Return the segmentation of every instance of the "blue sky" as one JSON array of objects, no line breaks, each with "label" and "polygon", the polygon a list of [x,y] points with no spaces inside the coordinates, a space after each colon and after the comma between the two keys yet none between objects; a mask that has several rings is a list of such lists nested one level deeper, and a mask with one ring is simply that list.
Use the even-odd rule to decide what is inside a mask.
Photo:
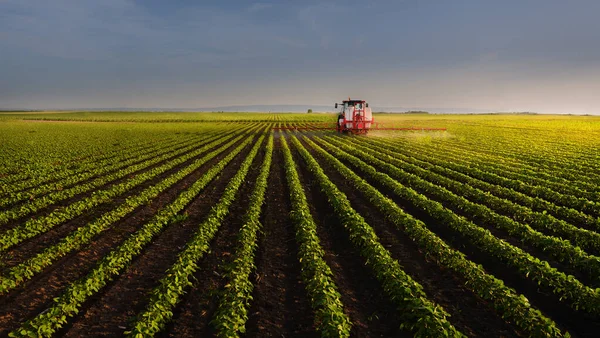
[{"label": "blue sky", "polygon": [[490,1],[301,1],[252,2],[248,1],[200,1],[58,0],[54,1],[0,0],[0,108],[147,107],[200,107],[255,104],[330,104],[348,96],[365,98],[376,106],[468,108],[510,111],[523,110],[554,113],[600,113],[600,7],[599,1],[520,0]]}]

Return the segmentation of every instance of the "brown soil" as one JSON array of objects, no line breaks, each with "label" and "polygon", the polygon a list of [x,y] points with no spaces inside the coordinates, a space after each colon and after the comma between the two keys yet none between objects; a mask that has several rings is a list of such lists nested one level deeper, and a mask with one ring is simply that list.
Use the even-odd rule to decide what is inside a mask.
[{"label": "brown soil", "polygon": [[[209,168],[226,155],[226,151],[204,165],[185,179],[163,193],[151,203],[138,209],[125,218],[113,225],[111,229],[101,234],[89,245],[80,251],[72,253],[58,261],[46,270],[29,281],[0,298],[0,336],[15,328],[27,319],[39,313],[51,305],[52,299],[60,295],[66,286],[83,276],[96,265],[97,261],[121,243],[127,236],[135,231],[159,209],[174,199],[180,191],[201,177]],[[205,204],[212,203],[213,199],[207,199]],[[212,182],[205,191],[211,191]],[[218,180],[222,184],[222,180]]]},{"label": "brown soil", "polygon": [[375,230],[381,242],[401,264],[405,272],[422,285],[429,299],[441,306],[451,315],[450,322],[460,331],[470,336],[477,337],[488,337],[493,332],[494,336],[510,337],[519,335],[516,329],[509,325],[490,307],[486,305],[486,301],[481,299],[464,287],[464,281],[447,270],[441,269],[432,261],[428,261],[416,245],[382,215],[370,201],[348,184],[346,180],[324,161],[319,154],[307,147],[319,162],[330,179],[345,193],[354,209],[358,211]]},{"label": "brown soil", "polygon": [[[503,281],[507,285],[525,296],[535,308],[539,309],[546,315],[553,319],[561,329],[566,330],[572,335],[578,337],[595,337],[600,330],[600,319],[573,310],[567,304],[562,302],[548,289],[537,285],[534,281],[524,278],[514,269],[477,248],[459,234],[434,219],[425,212],[414,205],[410,201],[399,198],[391,191],[377,182],[367,179],[367,181],[383,193],[391,198],[408,213],[427,224],[436,234],[453,247],[464,253],[468,259],[483,266],[487,272],[492,274]],[[518,239],[507,236],[502,236],[510,238],[509,242],[518,246],[523,246]],[[358,169],[350,166],[359,173]],[[475,318],[481,318],[480,314]],[[477,322],[471,320],[471,324]]]},{"label": "brown soil", "polygon": [[[75,185],[83,185],[96,179],[103,176],[109,175],[123,169],[123,168],[115,170],[111,170],[101,175],[93,175],[82,181],[72,184],[68,184],[62,185],[62,189],[67,189],[72,187]],[[184,141],[174,142],[171,139],[168,143],[167,147],[174,147],[171,151],[176,151],[198,141],[198,139],[189,138]],[[147,150],[153,146],[148,145],[137,149],[132,149],[136,152],[143,151],[138,156],[151,154],[161,150],[159,149],[155,149],[149,152]],[[0,208],[0,210],[8,210],[18,205],[27,204],[27,200],[6,205]],[[43,182],[41,185],[54,184],[60,185],[61,179],[52,179]],[[33,199],[40,199],[50,194],[55,191],[50,191],[36,196]],[[147,160],[147,159],[130,163],[131,166],[138,164]],[[25,192],[37,187],[31,187],[20,190],[21,192]],[[84,170],[75,174],[86,173],[91,170]],[[113,163],[111,164],[104,164],[107,165],[113,165],[117,163]],[[93,190],[99,189],[97,187]],[[116,154],[113,158],[117,156]]]},{"label": "brown soil", "polygon": [[152,289],[158,285],[158,281],[163,277],[166,270],[175,263],[178,254],[195,233],[196,227],[200,224],[213,205],[217,203],[229,181],[235,174],[246,155],[244,150],[232,160],[218,177],[213,180],[204,190],[183,212],[189,217],[184,221],[170,225],[160,234],[152,242],[118,277],[88,302],[75,318],[62,331],[67,337],[79,337],[87,335],[100,336],[113,336],[121,334],[128,328],[129,321],[146,307]]},{"label": "brown soil", "polygon": [[289,189],[286,182],[283,164],[283,156],[278,137],[276,137],[268,189],[266,193],[266,199],[261,220],[263,227],[256,258],[255,284],[252,302],[249,313],[249,320],[246,326],[246,337],[291,337],[295,336],[310,337],[316,336],[313,326],[313,313],[300,274],[301,270],[295,238],[294,228],[288,218],[291,207],[289,199]]},{"label": "brown soil", "polygon": [[352,323],[351,336],[362,337],[412,337],[410,333],[400,330],[401,323],[395,315],[397,310],[391,301],[385,295],[379,282],[374,278],[365,261],[350,241],[347,231],[339,221],[325,194],[321,192],[318,184],[308,169],[305,162],[294,148],[292,152],[298,165],[299,173],[313,217],[317,225],[317,231],[321,245],[325,253],[325,259],[332,271],[334,280],[340,293],[345,313],[349,316]]},{"label": "brown soil", "polygon": [[202,259],[197,270],[192,278],[193,282],[192,288],[187,292],[182,301],[175,309],[173,318],[161,336],[170,337],[205,337],[214,335],[213,326],[209,323],[213,318],[219,302],[219,292],[224,286],[227,281],[224,277],[227,268],[231,261],[232,255],[235,248],[237,235],[242,225],[244,216],[248,208],[249,202],[265,153],[261,151],[254,160],[250,171],[236,195],[236,199],[231,206],[228,215],[224,220],[211,245],[211,250]]},{"label": "brown soil", "polygon": [[[76,229],[89,223],[100,217],[126,201],[128,197],[137,195],[145,189],[157,183],[180,170],[203,156],[207,153],[217,148],[217,146],[159,175],[154,178],[139,185],[122,195],[113,199],[109,202],[101,204],[89,211],[62,224],[57,225],[48,231],[25,241],[23,243],[4,252],[0,255],[3,265],[2,270],[15,266],[34,256],[46,248],[56,243]],[[174,197],[178,190],[177,186],[184,187],[189,185],[192,181],[189,177],[181,181],[158,196],[156,200],[166,202],[165,196],[169,196]],[[146,216],[150,218],[157,209],[147,208]],[[226,155],[221,155],[216,158],[209,161],[209,165],[214,163]],[[132,215],[139,213],[140,209],[144,209],[143,205],[132,212]],[[65,201],[60,204],[68,205]],[[145,171],[150,170],[150,168],[142,170]],[[200,148],[204,143],[198,145]],[[167,191],[172,191],[172,193],[167,193]],[[141,221],[140,217],[136,218]]]}]

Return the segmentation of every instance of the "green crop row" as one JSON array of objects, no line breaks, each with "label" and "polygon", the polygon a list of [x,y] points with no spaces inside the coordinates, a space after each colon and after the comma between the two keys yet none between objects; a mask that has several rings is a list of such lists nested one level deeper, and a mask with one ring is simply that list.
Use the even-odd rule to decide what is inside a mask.
[{"label": "green crop row", "polygon": [[121,219],[140,206],[147,203],[171,186],[193,172],[225,150],[237,142],[242,137],[240,136],[221,146],[215,150],[198,159],[188,166],[177,172],[155,185],[149,187],[140,193],[129,197],[120,205],[84,226],[80,227],[56,244],[45,248],[42,252],[22,263],[8,270],[0,279],[0,294],[7,292],[24,282],[28,280],[60,258],[75,250],[77,250],[87,244],[98,234],[106,230],[114,223]]},{"label": "green crop row", "polygon": [[[175,152],[197,142],[201,142],[204,138],[191,138],[183,141],[167,143],[155,146],[154,148],[133,152],[122,153],[109,161],[95,163],[93,167],[83,171],[67,170],[60,171],[60,178],[56,174],[51,182],[46,184],[38,183],[31,189],[22,189],[17,186],[13,187],[6,197],[0,198],[0,207],[4,207],[18,203],[27,200],[35,200],[38,196],[56,191],[63,191],[68,188],[89,179],[97,177],[146,160],[158,157],[167,153]],[[47,181],[49,177],[40,173],[39,178]],[[28,184],[36,180],[27,180]]]},{"label": "green crop row", "polygon": [[120,245],[101,259],[92,271],[85,277],[71,284],[63,294],[54,300],[53,304],[44,312],[29,320],[20,327],[9,334],[10,337],[50,336],[66,323],[68,318],[77,314],[85,301],[98,292],[123,271],[162,230],[166,226],[177,220],[177,216],[225,167],[232,159],[236,156],[253,140],[250,136],[210,169],[189,188],[179,194],[175,200],[157,212],[149,222],[145,224]]},{"label": "green crop row", "polygon": [[487,154],[475,152],[470,148],[465,148],[459,144],[435,146],[426,146],[415,143],[399,143],[380,140],[368,140],[377,144],[386,144],[391,146],[395,149],[402,149],[402,153],[406,153],[426,161],[435,160],[450,164],[458,164],[480,170],[484,174],[488,172],[512,179],[531,182],[537,185],[547,186],[558,192],[581,197],[597,202],[600,197],[597,184],[587,179],[584,173],[570,174],[566,175],[558,169],[547,172],[543,171],[538,167],[525,163],[513,160],[496,154]]},{"label": "green crop row", "polygon": [[[507,141],[503,140],[492,149],[482,149],[483,152],[495,154],[499,154],[504,157],[517,159],[533,166],[549,172],[559,171],[562,175],[580,177],[582,172],[585,172],[588,177],[596,180],[600,179],[598,175],[600,172],[596,160],[588,163],[580,161],[573,161],[572,157],[572,153],[568,152],[565,154],[558,154],[554,153],[544,145],[540,145],[544,150],[541,156],[536,156],[532,154],[525,147],[517,151],[504,149],[500,144],[509,145],[514,145],[515,140]],[[474,145],[474,149],[481,148],[482,145]],[[533,144],[530,141],[529,145]]]},{"label": "green crop row", "polygon": [[46,168],[39,168],[34,171],[23,171],[17,172],[5,177],[0,177],[0,196],[3,196],[9,192],[14,192],[43,184],[47,182],[90,170],[92,170],[107,163],[112,163],[115,159],[131,152],[140,153],[154,149],[165,143],[169,144],[177,140],[174,138],[163,140],[144,140],[132,145],[128,145],[116,150],[101,151],[97,154],[80,156],[73,158],[65,158],[59,165]]},{"label": "green crop row", "polygon": [[[438,167],[433,169],[455,177],[462,175],[458,173],[452,174],[452,170],[463,172],[472,178],[479,179],[480,183],[471,179],[468,184],[498,195],[512,199],[536,209],[541,212],[521,212],[522,220],[529,222],[533,225],[557,235],[566,237],[576,244],[596,253],[600,253],[600,235],[596,232],[592,232],[576,227],[581,225],[600,230],[600,219],[586,214],[581,211],[575,206],[561,206],[561,203],[554,203],[536,196],[535,189],[528,193],[530,185],[523,181],[532,181],[533,177],[527,177],[520,181],[508,180],[514,183],[506,185],[506,179],[494,173],[478,169],[479,164],[470,164],[466,166],[457,165],[451,161],[435,161],[432,154],[425,153],[420,156],[428,156],[427,161],[437,163]],[[575,199],[589,205],[592,210],[597,203],[573,196],[568,196],[569,199]],[[563,220],[556,219],[553,215],[570,221],[574,224],[569,224]],[[468,180],[464,175],[458,179],[462,181]],[[522,190],[515,188],[515,186],[523,186]],[[381,144],[377,144],[381,147],[386,147]]]},{"label": "green crop row", "polygon": [[[75,185],[70,188],[62,190],[58,190],[42,197],[33,199],[27,203],[16,206],[3,212],[0,216],[0,225],[7,224],[10,220],[15,220],[36,212],[63,200],[91,191],[109,184],[113,181],[124,178],[130,175],[134,175],[138,171],[143,170],[156,164],[176,157],[187,152],[193,151],[199,146],[196,144],[191,144],[176,151],[163,153],[161,156],[151,157],[140,163],[128,166],[123,169],[95,179],[83,184]],[[114,188],[114,186],[110,186],[100,190],[94,191],[94,194]],[[208,140],[210,141],[220,138],[220,136],[216,136]]]},{"label": "green crop row", "polygon": [[328,141],[343,150],[383,170],[393,178],[419,192],[430,196],[443,203],[445,207],[459,213],[467,214],[474,221],[501,229],[514,236],[527,245],[540,249],[555,259],[573,266],[585,273],[593,280],[600,278],[600,258],[588,254],[565,239],[544,235],[526,223],[532,214],[531,210],[522,207],[516,206],[508,211],[516,219],[520,220],[520,223],[505,216],[498,215],[490,209],[507,208],[513,206],[505,201],[478,189],[456,182],[424,169],[415,170],[419,174],[414,174],[404,170],[406,164],[388,155],[373,150],[354,143],[351,147],[331,138],[327,138]]},{"label": "green crop row", "polygon": [[[594,138],[597,127],[588,119],[586,131],[595,131],[591,133],[583,133],[579,130],[567,136],[562,127],[570,124],[563,120],[563,125],[554,125],[544,128],[515,128],[511,127],[501,130],[502,126],[491,129],[478,127],[469,129],[468,138],[457,140],[451,139],[448,143],[459,148],[490,154],[499,154],[504,158],[522,162],[549,171],[559,169],[577,174],[583,171],[600,172],[597,163],[597,156],[593,156],[597,143]],[[573,161],[573,155],[583,154],[587,158],[596,158],[592,161]],[[563,133],[557,133],[560,129]]]},{"label": "green crop row", "polygon": [[384,290],[392,302],[398,306],[398,314],[402,322],[402,327],[412,331],[417,337],[459,337],[464,335],[456,330],[448,320],[448,315],[443,308],[429,301],[420,284],[415,281],[403,271],[398,261],[393,259],[389,251],[383,247],[373,229],[351,206],[347,198],[329,179],[315,160],[295,137],[292,137],[292,141],[307,164],[310,171],[317,181],[321,189],[327,196],[329,202],[333,207],[337,216],[349,233],[350,240],[357,248],[371,270],[382,285]]},{"label": "green crop row", "polygon": [[[476,168],[484,173],[492,173],[511,180],[531,182],[535,186],[541,186],[550,188],[555,191],[563,194],[576,196],[593,201],[598,201],[600,194],[598,190],[597,181],[592,178],[588,177],[586,172],[579,171],[575,172],[570,172],[561,167],[555,168],[550,168],[546,170],[530,163],[518,161],[512,161],[510,157],[498,154],[496,150],[490,153],[472,153],[472,148],[464,148],[464,145],[455,145],[455,147],[444,147],[435,151],[436,156],[441,156],[441,158],[450,159],[459,163],[469,163],[469,166]],[[415,154],[419,154],[416,149],[407,150]],[[425,152],[430,154],[431,150]]]},{"label": "green crop row", "polygon": [[537,258],[499,238],[495,237],[489,230],[481,228],[469,221],[457,215],[438,202],[431,200],[411,189],[404,186],[386,174],[378,172],[376,168],[353,156],[341,151],[335,147],[327,147],[338,156],[350,162],[371,178],[388,188],[396,195],[409,202],[416,208],[422,210],[439,222],[452,229],[483,252],[517,270],[521,276],[549,289],[560,298],[560,301],[568,303],[573,309],[596,315],[600,314],[600,296],[596,291],[585,285],[572,276],[568,276],[552,267],[548,263]]},{"label": "green crop row", "polygon": [[213,206],[203,222],[197,226],[197,231],[177,257],[176,263],[167,270],[164,277],[159,281],[159,285],[152,291],[149,303],[145,309],[137,315],[135,320],[132,324],[132,330],[124,333],[128,336],[139,337],[151,337],[160,332],[173,316],[173,309],[181,299],[187,288],[192,285],[193,274],[198,268],[198,262],[210,248],[210,244],[225,218],[229,212],[229,208],[234,201],[237,193],[245,178],[264,139],[262,134],[244,160],[234,177],[230,180],[217,204]]},{"label": "green crop row", "polygon": [[[351,161],[370,177],[383,184],[387,183],[398,190],[408,190],[401,186],[387,175],[379,173],[376,169],[352,156],[347,155],[335,148],[328,149],[335,157],[312,141],[306,141],[320,154],[358,191],[365,195],[382,214],[408,236],[424,253],[428,257],[434,260],[442,269],[449,269],[465,280],[465,285],[478,296],[488,301],[504,319],[512,323],[528,335],[534,337],[558,337],[564,335],[552,320],[544,316],[539,310],[532,308],[527,299],[522,295],[517,294],[515,290],[506,286],[503,282],[485,271],[482,267],[467,259],[463,253],[452,248],[429,229],[425,224],[406,213],[392,201],[343,164],[336,157],[344,158]],[[444,208],[440,204],[428,207],[427,211],[432,214],[445,214]],[[425,198],[410,190],[410,198],[420,200]],[[494,237],[488,232],[482,232],[485,238]],[[448,220],[461,219],[455,215]],[[463,231],[469,231],[472,227],[467,227]]]},{"label": "green crop row", "polygon": [[[490,183],[484,181],[476,178],[470,172],[478,170],[471,167],[447,161],[436,160],[429,155],[426,161],[410,156],[398,153],[392,146],[381,143],[377,145],[379,151],[394,158],[411,164],[425,170],[432,171],[475,188],[491,193],[496,196],[510,200],[544,214],[544,211],[549,214],[576,225],[581,225],[600,230],[600,219],[590,216],[575,209],[554,204],[538,197],[532,197],[525,194],[503,186]],[[374,144],[370,142],[358,142],[362,145]],[[417,168],[409,170],[414,173],[420,169]],[[526,178],[531,181],[531,176]],[[535,217],[533,221],[539,219]],[[355,143],[352,139],[350,142]]]},{"label": "green crop row", "polygon": [[141,174],[131,179],[104,190],[95,191],[90,197],[76,201],[63,209],[58,209],[44,217],[31,219],[24,223],[3,233],[0,237],[0,252],[20,243],[25,240],[47,231],[55,226],[82,214],[96,206],[109,201],[123,194],[137,186],[179,165],[226,141],[229,137],[225,137],[212,142],[183,156],[177,158]]},{"label": "green crop row", "polygon": [[[193,134],[188,128],[178,133],[169,132],[167,128],[160,128],[149,125],[127,125],[58,123],[54,124],[21,122],[14,121],[0,126],[0,141],[3,145],[3,150],[0,154],[0,161],[4,168],[0,169],[0,177],[11,181],[9,186],[24,184],[29,187],[38,185],[42,182],[46,182],[45,177],[51,180],[53,176],[66,171],[77,171],[79,167],[87,167],[93,169],[93,162],[102,162],[114,156],[151,145],[151,147]],[[209,132],[216,131],[221,128],[202,128]],[[0,188],[6,186],[0,183]],[[27,185],[30,181],[35,184]]]},{"label": "green crop row", "polygon": [[503,176],[523,180],[529,179],[536,182],[540,185],[544,185],[563,193],[570,194],[594,200],[600,198],[597,185],[593,180],[586,177],[584,172],[567,172],[556,168],[548,170],[543,170],[538,166],[520,161],[514,161],[509,158],[502,157],[497,154],[472,153],[468,150],[460,147],[454,148],[443,147],[445,148],[436,150],[460,158],[466,155],[468,160],[477,160],[479,168],[496,172],[501,172]]},{"label": "green crop row", "polygon": [[[508,177],[501,176],[488,170],[475,170],[474,173],[478,175],[477,177],[483,179],[492,183],[501,185],[532,196],[542,198],[554,203],[579,210],[597,217],[600,216],[600,202],[596,202],[600,196],[597,191],[584,194],[589,198],[579,197],[571,194],[556,192],[557,185],[550,185],[546,182],[526,183],[533,180],[521,175],[511,175],[503,174]],[[577,180],[587,179],[588,173],[579,171],[579,175],[571,175],[573,181],[562,184],[562,190],[575,184]],[[556,168],[552,170],[558,174],[565,169],[560,168]],[[595,181],[596,183],[595,189],[598,189],[597,183],[599,179],[591,179],[591,183]],[[473,167],[486,166],[483,164],[479,163]]]},{"label": "green crop row", "polygon": [[237,243],[232,264],[225,276],[227,283],[220,297],[219,304],[214,316],[212,323],[216,329],[216,335],[220,337],[238,337],[245,332],[245,326],[248,319],[248,314],[254,286],[250,279],[250,275],[256,268],[254,261],[256,250],[258,246],[257,237],[262,225],[259,220],[267,186],[272,159],[273,145],[273,135],[271,132],[265,151],[265,155],[256,184],[250,199],[250,204],[244,218],[244,222],[237,237]]},{"label": "green crop row", "polygon": [[316,225],[312,217],[304,191],[298,175],[292,155],[283,134],[280,138],[284,157],[284,167],[290,192],[291,207],[290,218],[296,229],[296,241],[299,247],[298,253],[302,271],[302,275],[315,315],[315,324],[322,337],[346,337],[350,335],[351,325],[350,320],[343,310],[343,305],[336,285],[332,278],[333,274],[330,268],[324,260],[324,253],[317,234]]},{"label": "green crop row", "polygon": [[[98,177],[88,182],[76,185],[72,182],[68,185],[75,185],[70,188],[57,190],[47,195],[37,198],[32,195],[31,200],[24,204],[16,206],[3,212],[0,216],[0,225],[38,211],[53,204],[80,194],[85,193],[109,184],[113,181],[125,178],[147,168],[176,157],[187,152],[194,151],[198,146],[213,140],[232,134],[233,133],[222,133],[199,140],[199,144],[194,142],[178,149],[168,149],[146,159],[142,163],[133,159],[122,161],[127,165],[123,169],[111,173],[105,176]],[[95,171],[99,174],[104,171],[101,167]],[[76,181],[76,176],[71,180]],[[27,196],[28,192],[24,194]]]}]

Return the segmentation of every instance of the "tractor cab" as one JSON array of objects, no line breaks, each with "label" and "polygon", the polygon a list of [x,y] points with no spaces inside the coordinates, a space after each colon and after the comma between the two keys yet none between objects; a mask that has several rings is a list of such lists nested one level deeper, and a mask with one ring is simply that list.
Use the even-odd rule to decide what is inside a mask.
[{"label": "tractor cab", "polygon": [[373,122],[371,109],[366,101],[362,100],[351,100],[349,97],[348,100],[344,100],[341,104],[336,103],[335,108],[341,107],[341,109],[337,118],[337,128],[338,132],[358,134],[366,134]]}]

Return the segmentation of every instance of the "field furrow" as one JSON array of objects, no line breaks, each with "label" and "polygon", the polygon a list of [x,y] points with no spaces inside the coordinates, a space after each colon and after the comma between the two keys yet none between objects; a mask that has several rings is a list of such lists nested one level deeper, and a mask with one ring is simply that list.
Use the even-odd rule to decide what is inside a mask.
[{"label": "field furrow", "polygon": [[284,337],[596,337],[600,329],[600,170],[597,121],[591,117],[526,115],[374,114],[375,122],[404,130],[371,130],[366,134],[350,135],[335,131],[335,114],[209,113],[68,112],[54,113],[0,114],[0,323],[0,336],[21,337],[39,336]]}]

